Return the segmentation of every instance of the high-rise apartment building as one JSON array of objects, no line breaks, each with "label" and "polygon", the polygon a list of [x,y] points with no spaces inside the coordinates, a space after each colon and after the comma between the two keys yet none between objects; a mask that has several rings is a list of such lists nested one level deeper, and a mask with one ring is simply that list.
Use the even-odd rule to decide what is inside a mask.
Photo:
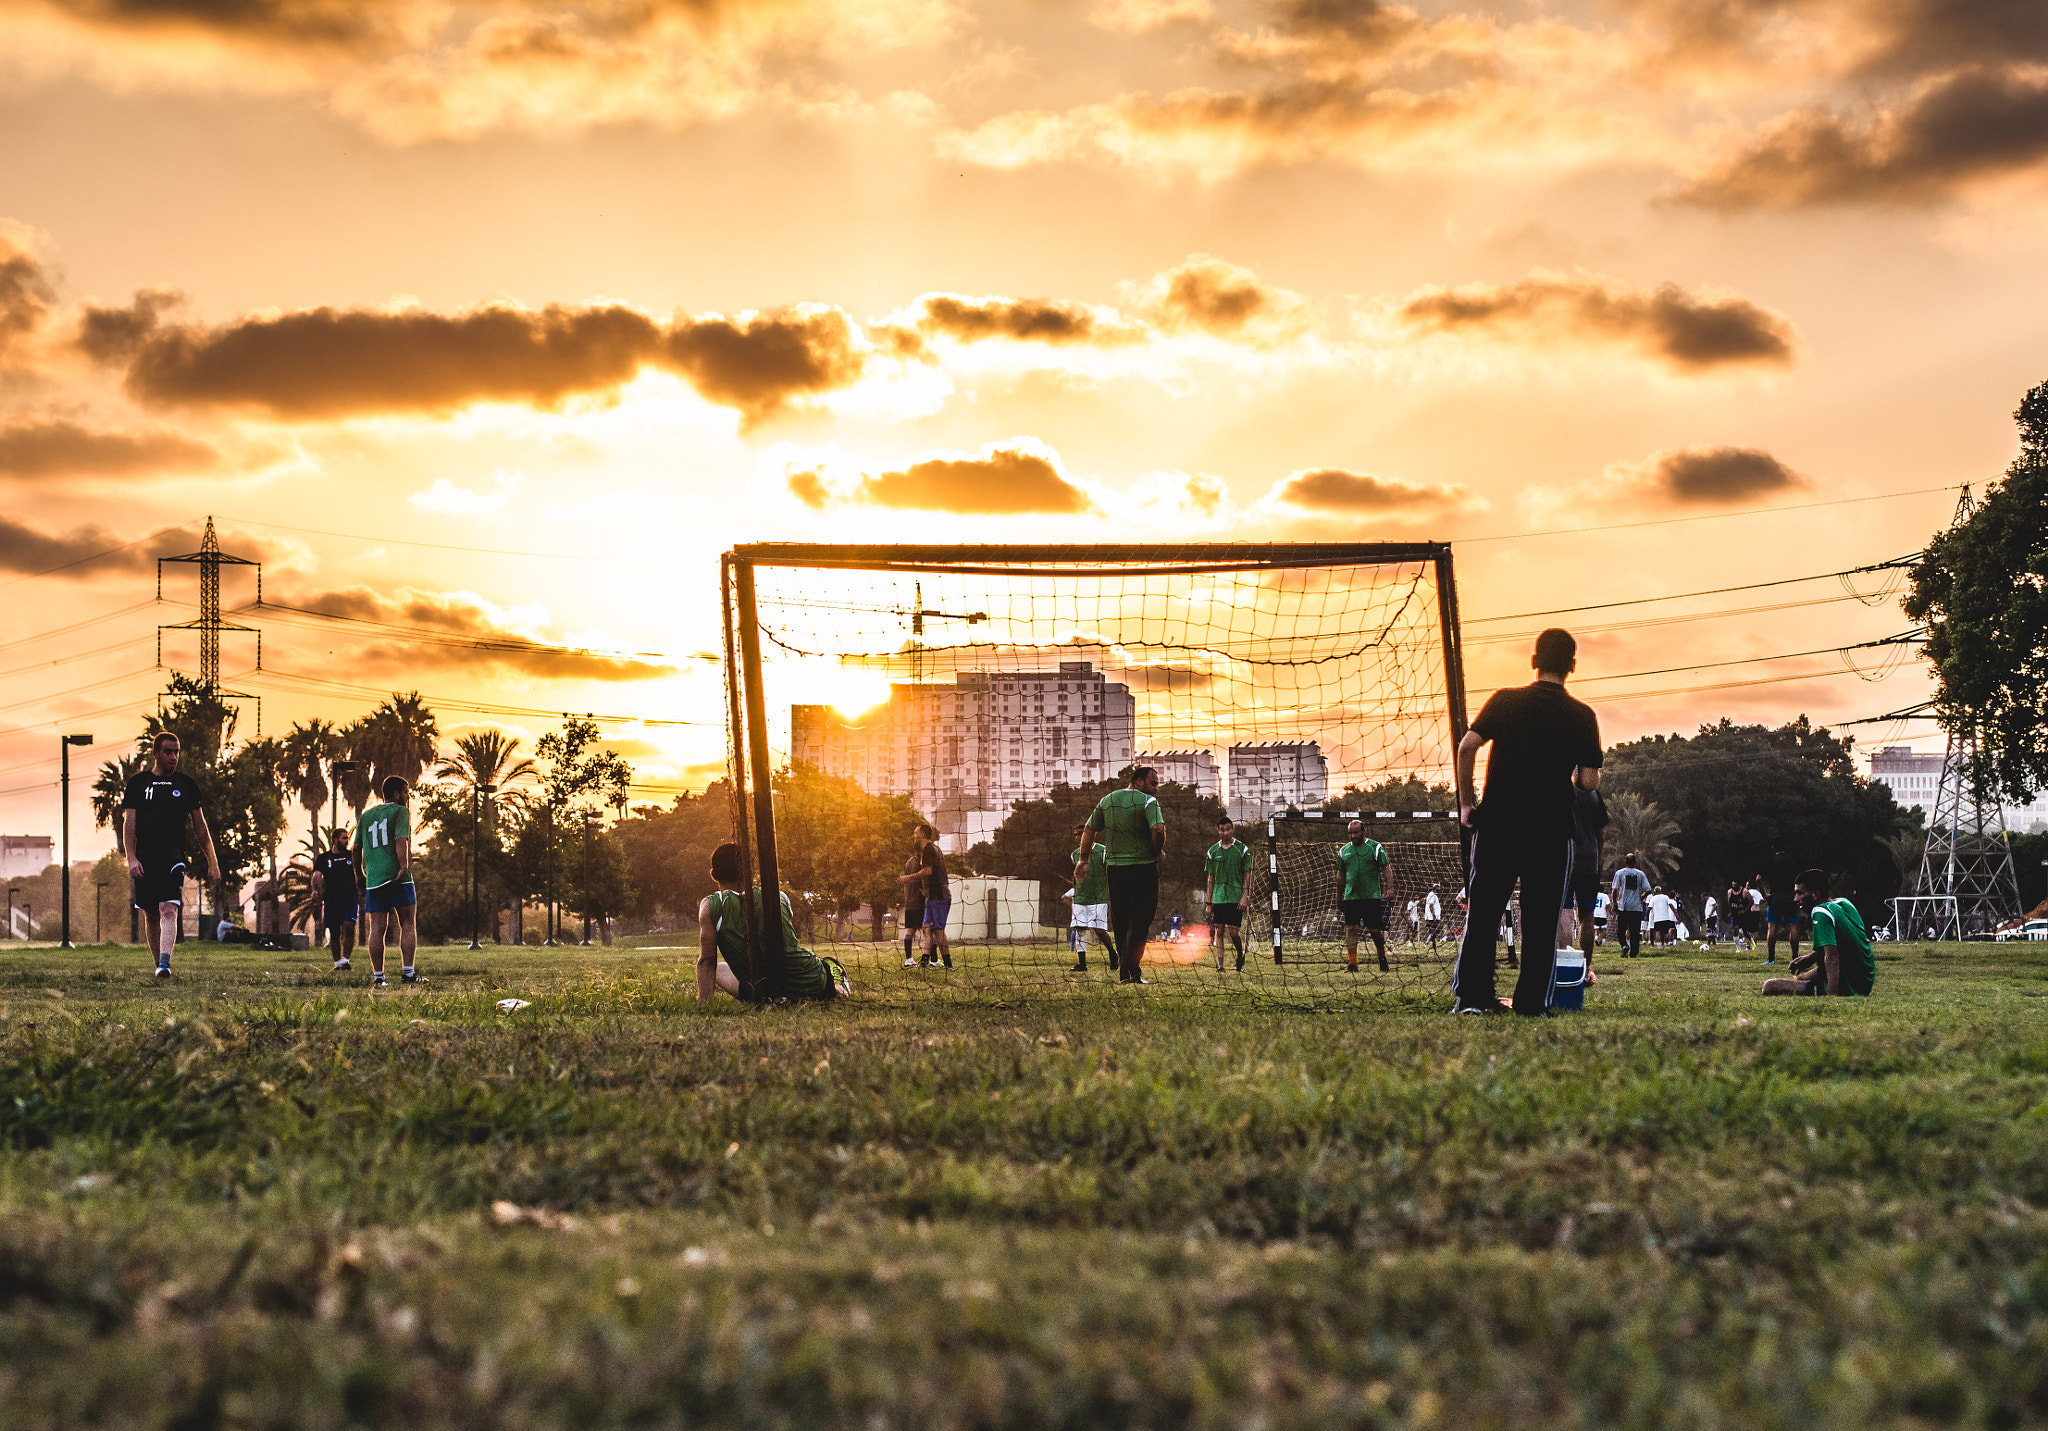
[{"label": "high-rise apartment building", "polygon": [[1221,794],[1220,774],[1213,753],[1205,749],[1142,750],[1132,758],[1132,764],[1149,766],[1157,770],[1160,780],[1190,787],[1202,795],[1215,797]]},{"label": "high-rise apartment building", "polygon": [[892,684],[888,701],[852,717],[823,704],[791,706],[791,756],[826,772],[850,779],[872,795],[906,794],[941,832],[941,848],[956,853],[990,837],[1016,800],[1041,798],[1059,783],[1076,785],[1113,778],[1133,761],[1137,704],[1127,685],[1110,681],[1089,662],[1076,660],[1047,671],[977,671],[956,673],[952,684]]},{"label": "high-rise apartment building", "polygon": [[[1870,755],[1870,780],[1889,787],[1897,804],[1919,808],[1924,817],[1931,817],[1943,776],[1946,758],[1944,753],[1922,754],[1907,746],[1888,746]],[[2023,805],[2003,800],[2004,819],[2008,829],[2020,834],[2048,827],[2048,791],[2043,791]]]},{"label": "high-rise apartment building", "polygon": [[1252,820],[1282,808],[1319,808],[1328,798],[1329,768],[1316,740],[1235,745],[1228,750],[1228,812],[1233,820]]}]

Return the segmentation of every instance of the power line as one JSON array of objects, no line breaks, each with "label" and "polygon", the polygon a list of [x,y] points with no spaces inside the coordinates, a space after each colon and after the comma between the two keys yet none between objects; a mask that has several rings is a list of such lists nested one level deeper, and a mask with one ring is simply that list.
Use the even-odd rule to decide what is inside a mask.
[{"label": "power line", "polygon": [[1921,638],[1925,632],[1917,629],[1912,632],[1851,645],[1766,656],[1739,658],[1716,662],[1694,663],[1686,666],[1636,672],[1573,678],[1582,685],[1592,682],[1623,680],[1695,670],[1700,670],[1822,655],[1839,655],[1861,649],[1906,644]]},{"label": "power line", "polygon": [[1465,544],[1553,536],[1578,535],[1740,517],[1804,511],[1958,490],[1968,484],[1950,484],[1942,486],[1774,507],[1758,507],[1597,526],[1495,534],[1455,539]]},{"label": "power line", "polygon": [[[1578,627],[1574,634],[1581,636],[1651,628],[1736,616],[1760,614],[1859,600],[1853,593],[1711,611],[1646,617],[1596,625]],[[1472,637],[1464,642],[1468,646],[1511,643],[1532,640],[1540,633],[1535,630]]]},{"label": "power line", "polygon": [[144,600],[136,603],[46,631],[19,637],[0,643],[0,650],[6,650],[73,632],[98,623],[135,612],[156,603],[150,600]]},{"label": "power line", "polygon": [[1891,561],[1834,572],[1687,592],[1504,615],[1464,618],[1465,625],[1573,614],[1581,612],[1731,593],[1847,577],[1909,566],[1917,562],[1920,553]]},{"label": "power line", "polygon": [[[725,722],[652,719],[639,716],[611,715],[520,707],[502,704],[465,701],[437,696],[425,696],[424,700],[437,708],[480,714],[528,717],[545,719],[580,718],[602,723],[636,724],[653,727],[708,728],[723,729]],[[295,682],[306,686],[379,699],[388,693],[378,689],[271,668],[249,673],[250,679]]]},{"label": "power line", "polygon": [[401,637],[420,644],[523,654],[558,655],[577,655],[622,661],[663,661],[684,660],[715,661],[721,658],[710,652],[694,652],[681,657],[665,652],[618,651],[553,644],[522,637],[468,637],[455,632],[401,625],[267,601],[238,608],[235,613],[306,629],[320,629],[307,623],[268,615],[279,610],[324,621],[362,626],[381,634]]},{"label": "power line", "polygon": [[362,541],[378,545],[400,545],[420,549],[457,552],[470,554],[573,561],[630,564],[645,564],[637,558],[524,550],[496,549],[459,545],[416,542],[384,535],[372,536],[301,527],[242,518],[227,517],[222,520],[255,527],[348,540]]}]

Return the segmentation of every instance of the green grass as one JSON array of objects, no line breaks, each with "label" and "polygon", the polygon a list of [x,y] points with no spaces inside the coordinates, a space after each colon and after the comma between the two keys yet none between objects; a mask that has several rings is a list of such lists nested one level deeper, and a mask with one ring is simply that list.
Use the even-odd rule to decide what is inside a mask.
[{"label": "green grass", "polygon": [[1607,958],[1585,1014],[1543,1021],[1448,1019],[1419,971],[1307,1010],[1270,997],[1189,1001],[1199,971],[1174,971],[1148,992],[1067,980],[1059,997],[1000,990],[993,956],[962,950],[962,976],[987,1002],[908,997],[884,947],[865,959],[854,1005],[761,1012],[693,1003],[688,950],[425,950],[430,988],[371,992],[310,956],[191,946],[163,986],[136,949],[9,949],[0,975],[0,1419],[10,1426],[147,1425],[1350,1426],[2048,1425],[2048,948],[1884,946],[1874,1000],[1762,1001],[1754,956],[1685,949],[1626,965]]}]

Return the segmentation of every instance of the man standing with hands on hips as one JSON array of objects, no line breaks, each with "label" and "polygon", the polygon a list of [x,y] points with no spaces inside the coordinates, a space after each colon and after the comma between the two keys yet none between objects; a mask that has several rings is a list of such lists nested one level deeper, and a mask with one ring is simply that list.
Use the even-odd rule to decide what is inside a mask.
[{"label": "man standing with hands on hips", "polygon": [[[1555,627],[1539,634],[1531,661],[1538,678],[1529,685],[1495,691],[1460,741],[1455,758],[1461,823],[1470,831],[1469,914],[1453,976],[1454,1012],[1486,1014],[1501,1008],[1494,989],[1495,930],[1519,880],[1525,927],[1538,936],[1528,941],[1511,1005],[1516,1014],[1547,1017],[1553,994],[1556,934],[1572,866],[1574,787],[1597,791],[1603,758],[1597,720],[1591,708],[1567,694],[1563,685],[1576,666],[1576,643],[1569,633]],[[1492,742],[1484,799],[1474,801],[1476,757],[1480,746]]]}]

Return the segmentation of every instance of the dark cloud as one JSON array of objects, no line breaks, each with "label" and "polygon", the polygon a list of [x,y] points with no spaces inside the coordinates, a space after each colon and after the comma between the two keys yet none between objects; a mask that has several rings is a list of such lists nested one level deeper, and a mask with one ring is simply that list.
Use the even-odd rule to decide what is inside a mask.
[{"label": "dark cloud", "polygon": [[1678,371],[1695,372],[1725,367],[1790,365],[1796,355],[1796,331],[1788,318],[1740,296],[1690,293],[1669,282],[1654,289],[1636,288],[1591,274],[1556,275],[1539,271],[1511,284],[1425,289],[1407,298],[1397,316],[1414,328],[1450,333],[1476,332],[1491,337],[1546,345],[1564,339],[1622,342]]},{"label": "dark cloud", "polygon": [[1377,0],[1282,0],[1274,8],[1281,31],[1325,44],[1340,45],[1358,54],[1373,55],[1385,53],[1416,34],[1425,25],[1419,13],[1405,6],[1387,5]]},{"label": "dark cloud", "polygon": [[[312,593],[290,594],[268,604],[295,615],[315,614],[336,619],[332,629],[337,636],[358,638],[347,659],[384,667],[499,668],[534,677],[618,681],[657,679],[676,674],[674,666],[639,657],[584,650],[537,640],[503,626],[471,596],[401,587],[394,595],[360,586]],[[382,628],[412,628],[415,640]]]},{"label": "dark cloud", "polygon": [[[978,458],[936,458],[912,464],[904,469],[865,476],[846,501],[889,508],[976,514],[1083,513],[1093,508],[1088,496],[1064,477],[1050,460],[1034,452],[997,448]],[[808,505],[820,507],[833,498],[817,471],[792,472],[787,480],[789,490]]]},{"label": "dark cloud", "polygon": [[1358,514],[1440,512],[1468,504],[1471,495],[1465,488],[1453,485],[1419,485],[1336,469],[1322,469],[1295,473],[1274,485],[1269,499],[1312,510]]},{"label": "dark cloud", "polygon": [[1623,0],[1622,8],[1644,20],[1662,37],[1666,63],[1720,67],[1732,61],[1755,65],[1770,65],[1786,45],[1787,30],[1802,25],[1811,26],[1841,63],[1864,76],[1924,76],[1971,64],[2048,60],[2048,7],[2033,0],[1738,0]]},{"label": "dark cloud", "polygon": [[420,7],[401,4],[366,5],[353,0],[51,0],[56,9],[103,28],[133,31],[202,32],[225,38],[298,48],[329,49],[360,53],[392,48],[403,39],[405,19],[418,17]]},{"label": "dark cloud", "polygon": [[[203,537],[197,527],[178,527],[140,539],[128,537],[95,524],[82,524],[67,531],[41,530],[19,519],[0,513],[0,571],[31,573],[58,571],[79,579],[114,571],[152,571],[158,558],[197,551]],[[242,541],[228,545],[235,554],[259,557],[262,550]]]},{"label": "dark cloud", "polygon": [[650,366],[682,374],[707,400],[736,409],[751,422],[770,415],[791,399],[846,386],[859,377],[864,360],[852,324],[837,310],[754,316],[742,320],[681,318],[665,328],[643,313],[623,306],[551,307],[536,311],[496,305],[454,315],[326,308],[246,319],[218,327],[163,325],[141,300],[131,310],[94,310],[93,340],[110,356],[129,348],[128,390],[150,404],[252,408],[283,419],[325,419],[377,413],[439,413],[490,400],[552,409],[573,396],[610,394]]},{"label": "dark cloud", "polygon": [[2048,164],[2048,78],[1979,66],[1931,80],[1903,102],[1860,122],[1823,110],[1800,110],[1766,125],[1747,147],[1686,186],[1675,197],[1702,208],[1733,211],[1876,202],[1924,204],[1946,199],[1970,181]]},{"label": "dark cloud", "polygon": [[1078,305],[1049,300],[992,298],[972,299],[943,294],[926,296],[921,302],[920,331],[966,341],[1005,339],[1061,344],[1092,344],[1133,341],[1143,334],[1130,328],[1102,325],[1089,310]]},{"label": "dark cloud", "polygon": [[160,325],[163,314],[185,302],[185,295],[170,289],[139,289],[127,308],[107,308],[87,303],[82,306],[77,346],[98,363],[109,364],[127,361]]},{"label": "dark cloud", "polygon": [[1222,336],[1233,336],[1255,322],[1289,311],[1297,301],[1291,296],[1262,282],[1253,272],[1204,254],[1195,254],[1161,276],[1164,288],[1157,305],[1163,318],[1174,325],[1193,327]]},{"label": "dark cloud", "polygon": [[39,478],[78,476],[117,476],[214,471],[223,465],[222,454],[210,445],[174,432],[159,430],[139,432],[100,431],[61,419],[19,419],[0,421],[0,476]]},{"label": "dark cloud", "polygon": [[55,300],[54,290],[42,265],[34,255],[0,234],[0,367],[9,366],[12,358],[24,348],[28,339],[42,326]]},{"label": "dark cloud", "polygon": [[1684,506],[1716,505],[1751,501],[1809,488],[1811,483],[1764,450],[1727,446],[1707,446],[1658,451],[1637,467],[1611,470],[1624,487],[1636,495]]},{"label": "dark cloud", "polygon": [[679,321],[666,336],[666,363],[685,375],[705,399],[736,409],[751,421],[771,415],[793,397],[845,388],[860,377],[865,361],[850,320],[839,310],[827,309],[781,315],[757,315],[738,323],[722,318]]}]

